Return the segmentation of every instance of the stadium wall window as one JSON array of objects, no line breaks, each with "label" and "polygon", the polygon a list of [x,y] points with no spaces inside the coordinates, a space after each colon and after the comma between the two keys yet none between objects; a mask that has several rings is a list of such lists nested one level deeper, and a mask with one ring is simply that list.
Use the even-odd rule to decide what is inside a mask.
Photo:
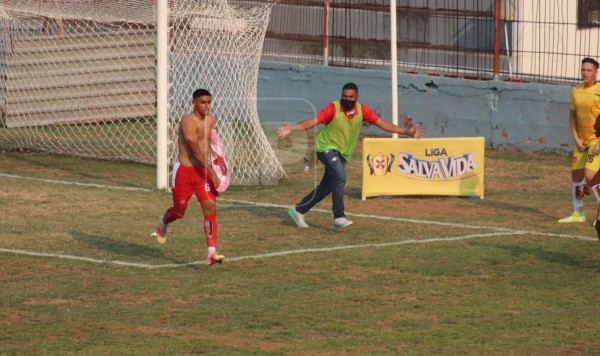
[{"label": "stadium wall window", "polygon": [[583,28],[600,27],[600,0],[578,0],[578,28]]}]

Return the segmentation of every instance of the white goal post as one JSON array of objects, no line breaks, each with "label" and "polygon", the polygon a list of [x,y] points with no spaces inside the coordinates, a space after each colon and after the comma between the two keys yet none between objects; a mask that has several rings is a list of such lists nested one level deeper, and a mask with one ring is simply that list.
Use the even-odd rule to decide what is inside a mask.
[{"label": "white goal post", "polygon": [[207,88],[213,95],[213,112],[232,173],[232,184],[273,184],[286,175],[261,126],[257,111],[257,91],[258,71],[263,42],[273,1],[250,6],[240,1],[210,0],[2,0],[0,6],[0,148],[31,150],[93,158],[127,160],[157,165],[157,188],[168,188],[169,169],[177,158],[176,128],[180,119],[191,110],[191,93],[198,88]]}]

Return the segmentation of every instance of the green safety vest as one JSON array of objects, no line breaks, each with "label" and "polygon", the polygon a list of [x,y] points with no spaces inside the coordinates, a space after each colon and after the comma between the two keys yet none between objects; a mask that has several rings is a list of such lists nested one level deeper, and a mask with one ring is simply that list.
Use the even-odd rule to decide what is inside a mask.
[{"label": "green safety vest", "polygon": [[361,103],[356,103],[356,113],[352,119],[347,118],[341,107],[340,101],[338,100],[333,102],[336,109],[336,113],[334,117],[328,124],[323,126],[318,134],[316,143],[317,147],[317,152],[323,152],[329,150],[335,150],[339,151],[344,159],[348,161],[352,158],[358,138],[360,134],[363,120],[362,107]]}]

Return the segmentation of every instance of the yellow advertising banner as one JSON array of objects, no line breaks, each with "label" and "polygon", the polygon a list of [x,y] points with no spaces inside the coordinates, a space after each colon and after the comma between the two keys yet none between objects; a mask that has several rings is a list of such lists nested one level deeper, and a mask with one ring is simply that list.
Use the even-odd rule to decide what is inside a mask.
[{"label": "yellow advertising banner", "polygon": [[433,138],[411,139],[377,138],[364,138],[363,143],[363,177],[362,198],[385,195],[435,195],[478,196],[483,198],[484,192],[484,149],[485,141],[482,136],[472,138]]}]

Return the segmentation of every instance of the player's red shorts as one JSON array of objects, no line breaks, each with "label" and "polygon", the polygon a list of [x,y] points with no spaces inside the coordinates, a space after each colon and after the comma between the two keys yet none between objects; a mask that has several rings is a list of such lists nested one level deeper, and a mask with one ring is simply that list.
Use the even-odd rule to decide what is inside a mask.
[{"label": "player's red shorts", "polygon": [[179,210],[185,210],[193,193],[195,193],[198,201],[202,202],[206,200],[215,200],[219,193],[216,190],[209,174],[202,168],[198,166],[188,166],[182,165],[177,162],[174,168],[173,178],[174,184],[172,191],[174,207]]}]

